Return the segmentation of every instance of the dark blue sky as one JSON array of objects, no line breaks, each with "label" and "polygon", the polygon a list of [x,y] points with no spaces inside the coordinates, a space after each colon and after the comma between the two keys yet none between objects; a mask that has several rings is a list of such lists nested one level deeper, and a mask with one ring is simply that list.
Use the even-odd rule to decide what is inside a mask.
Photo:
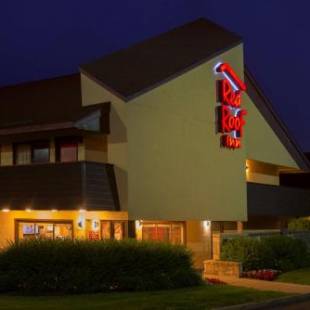
[{"label": "dark blue sky", "polygon": [[271,99],[276,110],[305,151],[310,151],[310,105],[305,94],[309,86],[310,52],[310,42],[309,38],[310,22],[309,14],[310,4],[308,0],[289,1],[271,0],[266,1],[256,0],[249,1],[241,0],[143,0],[110,0],[79,0],[29,1],[2,0],[0,7],[0,86],[69,74],[78,70],[78,65],[108,53],[202,16],[210,19],[242,35],[245,43],[245,59],[248,66],[255,75],[264,91]]}]

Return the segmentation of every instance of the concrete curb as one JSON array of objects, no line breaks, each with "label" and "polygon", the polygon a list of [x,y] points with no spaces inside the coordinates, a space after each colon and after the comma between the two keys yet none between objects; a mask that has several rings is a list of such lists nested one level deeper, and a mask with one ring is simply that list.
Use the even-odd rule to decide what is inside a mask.
[{"label": "concrete curb", "polygon": [[275,307],[284,306],[307,301],[310,301],[310,294],[302,294],[300,295],[296,295],[285,297],[273,299],[267,301],[256,303],[248,303],[235,305],[216,308],[216,310],[236,310],[243,309],[241,310],[268,309],[272,309]]}]

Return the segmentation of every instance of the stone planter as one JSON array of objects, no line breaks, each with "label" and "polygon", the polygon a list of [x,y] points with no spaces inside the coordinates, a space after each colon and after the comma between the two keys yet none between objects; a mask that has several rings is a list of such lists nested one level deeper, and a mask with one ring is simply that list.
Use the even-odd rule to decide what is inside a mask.
[{"label": "stone planter", "polygon": [[203,274],[205,279],[208,276],[224,276],[237,277],[237,278],[241,277],[242,273],[242,264],[238,262],[225,261],[217,260],[205,260],[204,263],[204,270]]}]

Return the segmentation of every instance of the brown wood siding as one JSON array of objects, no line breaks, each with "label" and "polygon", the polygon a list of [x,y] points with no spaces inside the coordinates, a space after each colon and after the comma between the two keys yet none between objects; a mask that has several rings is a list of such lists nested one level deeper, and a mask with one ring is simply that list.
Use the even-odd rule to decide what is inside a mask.
[{"label": "brown wood siding", "polygon": [[114,187],[114,180],[109,179],[112,177],[107,171],[114,168],[110,165],[85,162],[77,162],[75,163],[67,163],[45,164],[3,167],[0,168],[0,208],[9,208],[13,210],[21,210],[26,208],[30,208],[34,210],[48,210],[52,209],[67,210],[76,210],[82,208],[87,208],[87,210],[119,210],[119,206],[117,196],[117,191]]},{"label": "brown wood siding", "polygon": [[88,162],[83,168],[84,178],[84,182],[86,197],[86,204],[94,210],[101,210],[104,205],[106,210],[117,211],[120,209],[119,206],[118,198],[115,180],[114,171],[113,165],[96,163]]}]

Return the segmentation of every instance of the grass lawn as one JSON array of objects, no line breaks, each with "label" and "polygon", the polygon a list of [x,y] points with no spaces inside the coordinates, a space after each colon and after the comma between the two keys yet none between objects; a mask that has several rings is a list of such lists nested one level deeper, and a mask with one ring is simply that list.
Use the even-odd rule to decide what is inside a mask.
[{"label": "grass lawn", "polygon": [[218,285],[214,286],[205,286],[167,291],[146,292],[132,293],[116,293],[104,294],[82,295],[56,296],[38,296],[40,297],[26,296],[0,295],[0,310],[20,310],[48,310],[52,309],[63,310],[72,309],[83,310],[90,309],[94,310],[99,309],[120,309],[124,310],[131,309],[159,309],[163,310],[168,309],[170,310],[175,309],[207,309],[227,305],[259,301],[286,296],[286,294],[275,292],[268,292],[258,291],[251,289],[242,288],[225,285]]},{"label": "grass lawn", "polygon": [[310,268],[303,268],[305,269],[300,269],[284,273],[277,278],[277,281],[283,282],[287,282],[294,283],[310,285]]}]

